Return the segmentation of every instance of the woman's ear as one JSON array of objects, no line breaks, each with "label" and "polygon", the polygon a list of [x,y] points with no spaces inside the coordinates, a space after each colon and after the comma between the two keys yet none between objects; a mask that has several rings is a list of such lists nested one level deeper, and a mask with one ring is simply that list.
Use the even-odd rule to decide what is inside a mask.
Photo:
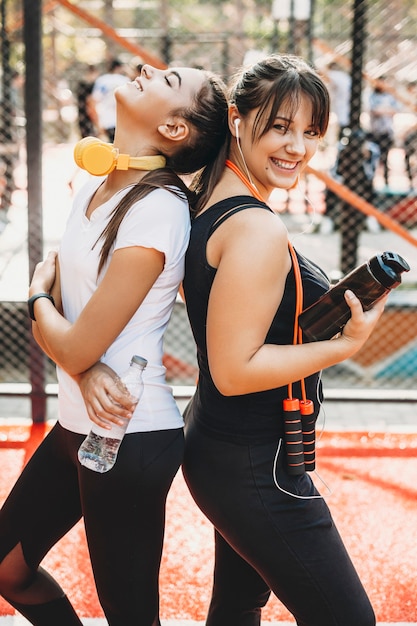
[{"label": "woman's ear", "polygon": [[181,141],[187,138],[190,132],[189,126],[187,124],[183,119],[179,118],[174,118],[166,121],[165,123],[158,126],[158,132],[166,139],[173,141]]},{"label": "woman's ear", "polygon": [[240,122],[240,115],[238,110],[236,106],[235,105],[231,105],[229,106],[228,115],[228,119],[229,129],[232,135],[232,136],[236,137],[238,133],[238,129]]}]

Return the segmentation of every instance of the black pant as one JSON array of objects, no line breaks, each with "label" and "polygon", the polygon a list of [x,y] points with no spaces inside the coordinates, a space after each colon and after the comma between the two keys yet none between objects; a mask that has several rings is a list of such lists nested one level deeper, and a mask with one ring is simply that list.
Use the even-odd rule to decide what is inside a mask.
[{"label": "black pant", "polygon": [[413,176],[414,172],[412,171],[411,160],[412,156],[416,154],[417,150],[417,129],[407,134],[404,141],[404,150],[406,169],[409,180],[412,185],[413,181]]},{"label": "black pant", "polygon": [[290,477],[284,469],[283,454],[278,455],[277,467],[274,472],[274,462],[279,442],[251,445],[240,445],[212,438],[195,425],[191,409],[186,429],[186,440],[183,470],[185,478],[195,501],[217,530],[215,576],[212,600],[206,626],[259,626],[261,609],[267,600],[270,589],[294,616],[299,626],[375,626],[375,616],[366,594],[335,526],[328,508],[323,499],[297,499],[282,492],[274,483],[274,475],[281,489],[301,497],[319,495],[308,474]]},{"label": "black pant", "polygon": [[383,168],[383,172],[385,183],[388,186],[389,170],[388,163],[388,159],[389,153],[394,144],[394,140],[392,135],[388,133],[384,133],[380,134],[375,134],[371,136],[372,141],[378,145],[380,150],[380,156],[379,161]]},{"label": "black pant", "polygon": [[52,546],[70,530],[83,515],[94,576],[101,605],[110,626],[159,626],[159,603],[158,580],[164,530],[166,495],[182,460],[183,446],[183,430],[179,429],[126,435],[122,443],[115,466],[108,473],[100,474],[83,467],[78,463],[77,452],[84,436],[67,431],[57,424],[41,444],[23,471],[0,512],[0,562],[20,541],[28,566],[35,570]]}]

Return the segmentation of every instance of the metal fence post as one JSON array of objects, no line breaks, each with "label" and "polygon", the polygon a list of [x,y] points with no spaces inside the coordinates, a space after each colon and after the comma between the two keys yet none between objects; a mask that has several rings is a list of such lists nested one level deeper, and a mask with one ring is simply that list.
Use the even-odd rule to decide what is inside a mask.
[{"label": "metal fence post", "polygon": [[352,32],[352,47],[351,70],[351,76],[352,80],[351,85],[350,116],[350,128],[356,128],[360,126],[360,119],[362,108],[363,70],[363,64],[364,50],[367,36],[366,29],[367,0],[354,0],[354,8]]},{"label": "metal fence post", "polygon": [[[27,162],[28,210],[28,236],[29,278],[31,277],[35,266],[41,259],[43,255],[42,198],[42,30],[41,26],[42,16],[42,4],[40,0],[24,0],[24,31],[26,72],[25,87],[25,107],[27,123],[26,132]],[[30,379],[32,388],[31,395],[32,417],[33,422],[41,422],[45,420],[46,414],[45,369],[45,356],[34,340],[30,332],[29,349],[29,360]]]},{"label": "metal fence post", "polygon": [[[350,111],[350,129],[352,133],[359,129],[362,104],[362,87],[363,57],[366,35],[366,13],[367,7],[366,0],[354,0],[354,7],[352,30],[351,86]],[[343,203],[340,224],[341,239],[340,268],[343,275],[354,269],[357,263],[357,255],[359,236],[364,224],[363,216],[355,208]],[[350,151],[352,160],[347,169],[351,169],[351,175],[348,179],[355,180],[354,176],[360,164],[357,163],[360,153]]]},{"label": "metal fence post", "polygon": [[1,16],[2,20],[1,35],[1,58],[2,74],[1,78],[2,86],[2,106],[1,135],[3,146],[2,145],[1,157],[5,167],[5,175],[6,183],[3,195],[2,208],[6,213],[11,204],[11,196],[13,189],[13,173],[14,155],[12,131],[13,123],[13,115],[12,92],[11,84],[12,82],[12,73],[10,65],[10,41],[6,26],[7,20],[7,11],[6,0],[2,0],[1,5]]}]

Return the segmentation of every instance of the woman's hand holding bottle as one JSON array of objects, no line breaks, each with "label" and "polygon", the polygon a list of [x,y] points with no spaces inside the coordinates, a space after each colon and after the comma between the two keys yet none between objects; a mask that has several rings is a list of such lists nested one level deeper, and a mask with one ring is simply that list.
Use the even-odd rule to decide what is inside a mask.
[{"label": "woman's hand holding bottle", "polygon": [[351,316],[338,337],[337,340],[346,344],[348,352],[344,358],[351,356],[357,352],[364,344],[370,336],[383,312],[389,294],[380,299],[371,309],[364,311],[361,302],[352,291],[348,290],[345,293],[345,299],[351,311]]},{"label": "woman's hand holding bottle", "polygon": [[77,377],[77,381],[84,399],[90,420],[99,426],[106,429],[111,429],[111,423],[120,425],[123,424],[123,420],[131,418],[136,404],[127,390],[121,382],[120,379],[112,369],[103,363],[96,363],[93,367]]}]

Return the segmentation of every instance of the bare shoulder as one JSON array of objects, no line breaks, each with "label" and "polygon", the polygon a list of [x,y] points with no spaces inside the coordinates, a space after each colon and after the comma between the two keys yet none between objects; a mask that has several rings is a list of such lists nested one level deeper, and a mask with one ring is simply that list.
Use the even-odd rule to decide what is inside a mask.
[{"label": "bare shoulder", "polygon": [[288,245],[288,232],[281,218],[273,212],[264,209],[260,207],[255,206],[239,212],[226,221],[225,226],[229,221],[229,227],[226,234],[228,238],[233,240],[240,238],[253,241],[253,243],[261,246],[270,243],[274,245]]},{"label": "bare shoulder", "polygon": [[284,224],[279,216],[258,206],[254,206],[234,214],[219,227],[209,241],[207,251],[208,260],[214,267],[218,267],[221,260],[235,262],[244,260],[254,266],[269,264],[274,265],[275,260],[282,269],[282,264],[287,265],[288,249],[288,233]]}]

